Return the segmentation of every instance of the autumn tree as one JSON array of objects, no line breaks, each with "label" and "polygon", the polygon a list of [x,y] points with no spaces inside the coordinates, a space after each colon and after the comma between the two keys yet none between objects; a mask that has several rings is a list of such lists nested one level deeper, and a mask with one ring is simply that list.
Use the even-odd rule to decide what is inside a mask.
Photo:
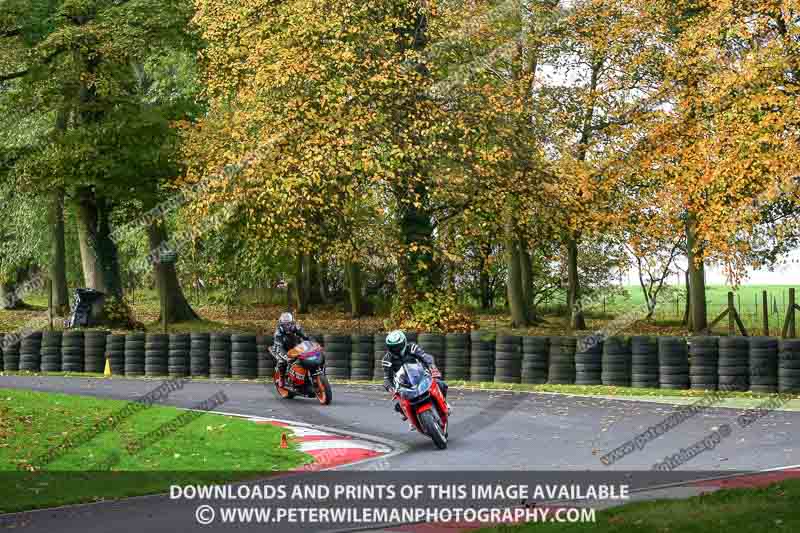
[{"label": "autumn tree", "polygon": [[[190,2],[174,2],[166,6],[152,0],[50,1],[11,0],[0,6],[0,82],[9,83],[15,110],[45,117],[52,125],[42,142],[15,161],[10,173],[17,179],[24,181],[29,190],[50,195],[53,263],[51,268],[61,303],[64,289],[62,203],[65,196],[77,214],[79,241],[85,285],[119,298],[122,292],[118,246],[112,237],[114,210],[133,199],[152,204],[163,182],[178,173],[173,145],[169,110],[146,102],[141,77],[146,62],[170,48],[187,45],[185,28],[192,10]],[[172,294],[182,299],[179,289]]]}]

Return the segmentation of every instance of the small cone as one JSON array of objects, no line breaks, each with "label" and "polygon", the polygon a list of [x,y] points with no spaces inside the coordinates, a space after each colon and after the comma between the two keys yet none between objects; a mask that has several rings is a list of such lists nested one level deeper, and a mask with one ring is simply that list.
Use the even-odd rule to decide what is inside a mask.
[{"label": "small cone", "polygon": [[104,377],[111,377],[112,375],[110,364],[110,361],[107,357],[106,359],[104,373]]},{"label": "small cone", "polygon": [[284,448],[282,449],[288,448],[288,442],[286,433],[282,433],[281,440],[280,448]]}]

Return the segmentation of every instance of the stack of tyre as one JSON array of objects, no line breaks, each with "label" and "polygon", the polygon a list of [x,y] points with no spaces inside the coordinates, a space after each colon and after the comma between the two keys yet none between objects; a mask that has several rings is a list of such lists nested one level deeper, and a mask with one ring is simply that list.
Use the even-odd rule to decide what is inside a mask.
[{"label": "stack of tyre", "polygon": [[778,391],[778,339],[774,337],[751,337],[749,340],[749,376],[750,390],[754,392],[765,393],[773,393]]},{"label": "stack of tyre", "polygon": [[575,358],[577,339],[573,337],[558,336],[550,338],[550,344],[548,374],[548,383],[555,384],[574,384],[576,375]]},{"label": "stack of tyre", "polygon": [[719,337],[693,337],[689,339],[690,373],[690,388],[697,390],[717,390],[719,383],[718,373],[719,367],[719,346],[718,348]]},{"label": "stack of tyre", "polygon": [[600,340],[599,336],[591,335],[592,336],[579,337],[576,342],[575,361],[575,379],[574,383],[578,385],[598,385],[602,384],[603,368],[603,345]]},{"label": "stack of tyre", "polygon": [[65,372],[84,372],[84,335],[83,331],[75,330],[68,330],[63,332],[62,337],[62,370]]},{"label": "stack of tyre", "polygon": [[778,370],[778,384],[779,392],[800,392],[800,340],[796,339],[783,339],[780,343]]},{"label": "stack of tyre", "polygon": [[258,352],[256,338],[255,334],[231,334],[231,376],[236,379],[253,379],[257,377],[258,371]]},{"label": "stack of tyre", "polygon": [[352,334],[351,339],[351,347],[350,368],[351,372],[350,379],[363,381],[366,380],[371,380],[374,372],[374,339],[373,335]]},{"label": "stack of tyre", "polygon": [[41,354],[42,331],[35,331],[24,335],[20,343],[20,370],[35,372],[39,372],[41,365]]},{"label": "stack of tyre", "polygon": [[483,333],[479,331],[475,331],[470,333],[470,362],[469,377],[472,382],[488,382],[493,381],[495,370],[494,366],[495,352],[495,339],[493,335]]},{"label": "stack of tyre", "polygon": [[231,377],[238,379],[254,379],[258,374],[258,347],[256,344],[256,336],[245,333],[236,333],[231,336]]},{"label": "stack of tyre", "polygon": [[444,335],[432,333],[422,333],[418,335],[418,344],[424,351],[432,356],[438,369],[445,375],[446,371],[445,346],[445,339]]},{"label": "stack of tyre", "polygon": [[162,377],[168,375],[168,363],[169,337],[167,334],[155,333],[151,333],[146,335],[145,352],[145,373],[147,377]]},{"label": "stack of tyre", "polygon": [[445,378],[449,380],[459,381],[467,379],[469,367],[469,336],[465,333],[450,333],[445,336],[445,367],[446,369]]},{"label": "stack of tyre", "polygon": [[612,386],[630,387],[632,379],[632,352],[631,345],[626,338],[617,336],[604,339],[602,350],[602,384]]},{"label": "stack of tyre", "polygon": [[62,369],[62,355],[61,348],[63,335],[61,331],[47,331],[42,333],[41,356],[41,370],[44,372],[60,372]]},{"label": "stack of tyre", "polygon": [[548,372],[548,364],[549,337],[544,337],[526,336],[522,338],[521,384],[543,384],[547,382]]},{"label": "stack of tyre", "polygon": [[142,332],[135,332],[126,335],[124,353],[125,371],[125,375],[136,377],[145,375],[145,350],[146,334]]},{"label": "stack of tyre", "polygon": [[106,339],[110,332],[101,330],[91,330],[84,333],[84,371],[88,373],[103,373],[105,368],[106,356]]},{"label": "stack of tyre", "polygon": [[352,338],[348,335],[324,335],[324,339],[326,363],[326,373],[331,378],[345,380],[350,379],[350,367],[352,348]]},{"label": "stack of tyre", "polygon": [[117,334],[109,334],[106,339],[106,350],[112,374],[112,375],[121,376],[125,374],[125,335]]},{"label": "stack of tyre", "polygon": [[18,371],[20,368],[20,342],[12,340],[7,340],[8,344],[3,343],[3,359],[4,361],[3,365],[5,371]]},{"label": "stack of tyre", "polygon": [[273,342],[273,335],[258,335],[256,340],[258,359],[257,370],[259,378],[272,378],[274,370],[275,361],[269,350],[272,346]]},{"label": "stack of tyre", "polygon": [[660,337],[658,341],[659,357],[659,386],[663,389],[688,389],[690,384],[689,373],[690,369],[687,346],[685,339],[681,337]]},{"label": "stack of tyre", "polygon": [[749,343],[746,337],[730,336],[732,337],[720,337],[718,341],[718,382],[720,390],[737,391],[745,391],[749,390]]},{"label": "stack of tyre", "polygon": [[209,377],[210,373],[210,334],[205,332],[190,333],[190,373],[191,377]]},{"label": "stack of tyre", "polygon": [[232,343],[230,333],[211,333],[209,337],[209,376],[214,379],[221,379],[231,377],[231,351]]},{"label": "stack of tyre", "polygon": [[658,345],[655,338],[650,336],[635,336],[631,338],[631,386],[641,388],[659,388],[659,366]]},{"label": "stack of tyre", "polygon": [[495,354],[495,370],[494,381],[500,383],[521,383],[522,351],[521,336],[512,335],[498,334],[496,339]]},{"label": "stack of tyre", "polygon": [[190,375],[190,367],[191,339],[190,334],[187,333],[169,334],[168,363],[168,372],[169,376],[174,378],[187,377]]},{"label": "stack of tyre", "polygon": [[385,342],[386,338],[386,333],[377,333],[374,335],[373,354],[373,380],[384,380],[383,358],[386,352]]}]

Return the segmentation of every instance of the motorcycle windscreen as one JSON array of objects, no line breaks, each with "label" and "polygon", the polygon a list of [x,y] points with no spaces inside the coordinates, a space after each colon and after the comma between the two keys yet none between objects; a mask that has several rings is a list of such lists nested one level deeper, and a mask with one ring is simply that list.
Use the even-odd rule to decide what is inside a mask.
[{"label": "motorcycle windscreen", "polygon": [[288,352],[288,357],[293,359],[300,357],[304,354],[316,351],[319,351],[319,346],[317,343],[310,341],[303,341],[297,345]]},{"label": "motorcycle windscreen", "polygon": [[425,370],[423,366],[419,364],[405,364],[402,369],[398,372],[398,380],[401,386],[398,392],[403,398],[411,399],[424,394],[430,389],[432,382],[430,375]]}]

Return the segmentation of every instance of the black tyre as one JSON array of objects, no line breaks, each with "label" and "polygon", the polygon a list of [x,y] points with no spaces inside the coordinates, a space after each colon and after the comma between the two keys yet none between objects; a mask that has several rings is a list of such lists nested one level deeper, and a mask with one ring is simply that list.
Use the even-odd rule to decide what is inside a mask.
[{"label": "black tyre", "polygon": [[431,438],[438,449],[442,450],[447,448],[447,439],[439,423],[438,416],[433,412],[433,408],[419,414],[419,422],[425,433]]},{"label": "black tyre", "polygon": [[316,385],[315,390],[318,401],[323,405],[330,405],[332,401],[332,389],[326,374],[321,374],[316,377]]}]

